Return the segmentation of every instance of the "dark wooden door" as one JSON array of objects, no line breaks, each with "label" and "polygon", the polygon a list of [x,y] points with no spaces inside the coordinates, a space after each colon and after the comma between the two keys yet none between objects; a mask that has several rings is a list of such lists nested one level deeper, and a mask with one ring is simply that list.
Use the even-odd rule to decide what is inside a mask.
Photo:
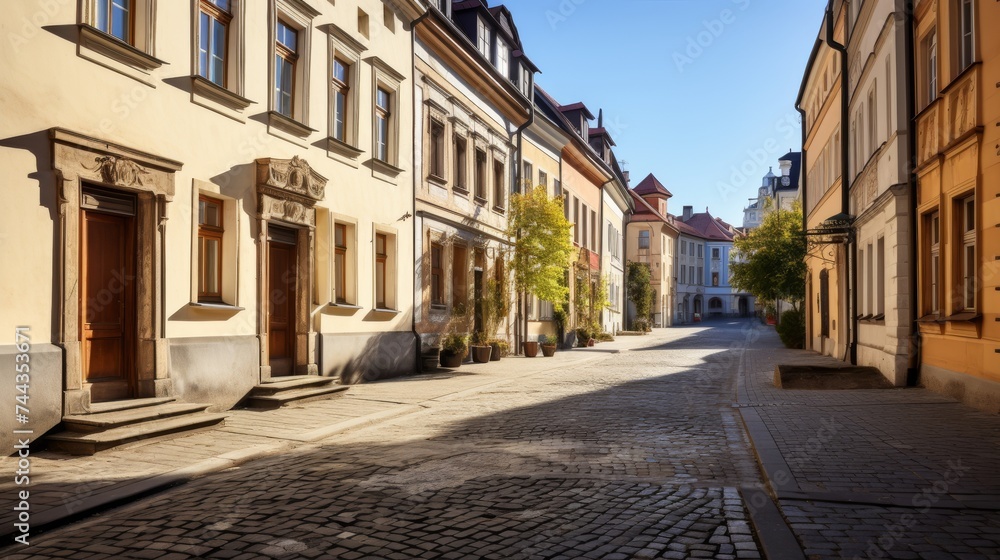
[{"label": "dark wooden door", "polygon": [[134,356],[136,324],[135,317],[135,236],[134,217],[82,210],[81,284],[83,364],[84,382],[89,384],[92,403],[130,398],[135,396]]},{"label": "dark wooden door", "polygon": [[296,318],[295,314],[297,263],[296,231],[272,226],[269,228],[268,251],[268,336],[269,360],[272,376],[285,376],[294,374],[295,354],[295,338]]}]

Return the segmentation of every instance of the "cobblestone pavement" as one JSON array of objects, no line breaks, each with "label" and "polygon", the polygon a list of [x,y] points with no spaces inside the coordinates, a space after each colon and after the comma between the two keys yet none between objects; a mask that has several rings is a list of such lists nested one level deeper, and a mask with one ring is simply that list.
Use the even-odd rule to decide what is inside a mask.
[{"label": "cobblestone pavement", "polygon": [[761,482],[735,407],[736,374],[746,333],[741,324],[717,324],[671,331],[672,340],[657,348],[628,351],[567,368],[496,384],[482,391],[433,400],[424,411],[192,481],[183,486],[33,538],[29,549],[0,550],[4,558],[320,558],[561,558],[760,558],[739,488]]},{"label": "cobblestone pavement", "polygon": [[810,558],[897,558],[901,559],[976,558],[1000,558],[1000,417],[983,413],[924,389],[826,391],[782,390],[774,388],[772,380],[775,362],[831,365],[831,360],[808,352],[783,350],[772,331],[757,327],[746,332],[749,349],[744,352],[739,397],[746,423],[785,518]]}]

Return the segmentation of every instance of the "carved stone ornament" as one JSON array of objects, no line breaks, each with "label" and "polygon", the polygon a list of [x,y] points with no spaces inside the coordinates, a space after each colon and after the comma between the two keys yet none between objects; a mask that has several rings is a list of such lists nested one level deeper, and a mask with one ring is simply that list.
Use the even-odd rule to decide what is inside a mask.
[{"label": "carved stone ornament", "polygon": [[309,206],[292,200],[284,199],[278,199],[262,194],[260,198],[260,207],[265,210],[262,213],[262,218],[266,220],[278,219],[289,223],[302,225],[312,227],[315,225],[315,210]]},{"label": "carved stone ornament", "polygon": [[268,158],[257,160],[257,180],[259,188],[277,197],[291,196],[310,206],[325,197],[325,190],[327,179],[316,173],[304,159],[295,156],[290,160],[283,160]]},{"label": "carved stone ornament", "polygon": [[99,172],[103,182],[126,187],[139,187],[144,186],[144,177],[150,173],[129,158],[108,155],[94,157],[95,167],[83,166],[90,170]]}]

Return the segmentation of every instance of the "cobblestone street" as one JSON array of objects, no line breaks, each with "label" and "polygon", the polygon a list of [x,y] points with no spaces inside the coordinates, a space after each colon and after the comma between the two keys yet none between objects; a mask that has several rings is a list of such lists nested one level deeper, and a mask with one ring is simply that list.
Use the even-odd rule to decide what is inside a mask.
[{"label": "cobblestone street", "polygon": [[483,390],[434,400],[423,411],[202,478],[163,493],[33,538],[29,551],[9,548],[7,558],[311,558],[756,558],[760,555],[738,487],[760,485],[760,477],[734,403],[740,352],[746,335],[745,322],[669,331],[659,346],[606,355],[574,367],[511,380]]}]

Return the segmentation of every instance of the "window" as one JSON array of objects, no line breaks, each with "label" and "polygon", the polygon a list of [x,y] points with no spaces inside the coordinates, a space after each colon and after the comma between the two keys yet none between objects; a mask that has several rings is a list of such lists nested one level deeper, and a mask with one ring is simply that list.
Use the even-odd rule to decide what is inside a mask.
[{"label": "window", "polygon": [[878,278],[875,295],[875,313],[878,318],[883,317],[885,312],[885,282],[887,267],[885,260],[885,240],[883,236],[877,239],[876,248],[876,254]]},{"label": "window", "polygon": [[506,176],[504,163],[495,159],[493,163],[494,171],[494,182],[493,187],[494,191],[493,208],[501,210],[505,208],[505,178]]},{"label": "window", "polygon": [[650,232],[646,230],[640,230],[639,233],[638,242],[638,246],[641,251],[643,249],[648,250],[650,247]]},{"label": "window", "polygon": [[345,224],[335,224],[334,228],[335,232],[334,238],[335,252],[335,259],[334,263],[335,273],[335,299],[336,303],[346,303],[347,267],[347,229]]},{"label": "window", "polygon": [[350,89],[349,83],[350,75],[350,64],[339,58],[334,57],[332,68],[332,84],[333,116],[332,137],[341,142],[348,142],[347,135],[348,108]]},{"label": "window", "polygon": [[679,277],[680,283],[686,283],[687,275],[687,265],[681,265],[680,270],[680,275]]},{"label": "window", "polygon": [[375,282],[374,286],[375,306],[380,309],[386,309],[390,303],[388,296],[389,286],[390,271],[388,267],[389,243],[388,235],[383,233],[375,233],[375,240],[374,253],[375,259]]},{"label": "window", "polygon": [[703,250],[704,246],[698,243],[697,248],[697,258],[703,258]]},{"label": "window", "polygon": [[279,20],[276,27],[275,62],[275,79],[274,83],[275,89],[274,110],[279,113],[289,118],[293,118],[294,102],[294,96],[295,68],[298,57],[297,50],[297,31],[284,22]]},{"label": "window", "polygon": [[962,302],[959,307],[967,311],[972,311],[976,309],[976,232],[975,197],[971,196],[959,201],[958,215],[960,219],[960,235],[961,252],[959,256],[960,264],[959,268],[962,279]]},{"label": "window", "polygon": [[555,197],[563,196],[563,193],[561,183],[558,179],[553,179],[553,192]]},{"label": "window", "polygon": [[444,273],[442,264],[443,260],[443,246],[438,243],[432,243],[430,251],[431,259],[431,280],[430,284],[431,290],[431,306],[445,306],[444,295]]},{"label": "window", "polygon": [[716,247],[712,247],[712,259],[715,260],[719,260],[720,258],[720,248]]},{"label": "window", "polygon": [[430,168],[430,175],[440,179],[444,179],[445,155],[444,143],[445,129],[443,124],[432,118],[430,121],[430,140],[429,144]]},{"label": "window", "polygon": [[490,53],[491,36],[489,27],[488,27],[484,19],[479,18],[477,28],[478,49],[481,54],[489,60],[491,58]]},{"label": "window", "polygon": [[695,268],[696,267],[693,266],[689,267],[689,276],[688,280],[689,280],[688,284],[694,285],[695,283]]},{"label": "window", "polygon": [[874,255],[873,246],[869,243],[862,259],[865,264],[865,273],[863,276],[866,282],[865,291],[865,309],[868,315],[874,315],[874,288],[875,280]]},{"label": "window", "polygon": [[582,225],[580,241],[581,246],[586,247],[589,238],[588,235],[588,224],[587,215],[588,211],[585,204],[581,204],[581,211],[578,218]]},{"label": "window", "polygon": [[579,223],[580,219],[580,205],[579,200],[575,197],[573,197],[574,204],[573,213],[573,225],[574,241],[578,246],[580,243],[580,239],[579,232],[581,227]]},{"label": "window", "polygon": [[591,210],[591,226],[590,230],[591,234],[591,243],[590,247],[592,251],[597,251],[598,247],[597,240],[599,231],[597,225],[597,215],[595,210]]},{"label": "window", "polygon": [[531,189],[534,185],[532,184],[533,178],[533,165],[529,162],[525,161],[523,164],[522,181],[522,186],[526,189]]},{"label": "window", "polygon": [[531,78],[532,74],[526,66],[521,65],[520,70],[520,88],[522,93],[530,98],[531,88]]},{"label": "window", "polygon": [[453,247],[452,270],[451,276],[452,280],[452,304],[455,306],[463,306],[467,305],[468,299],[468,249],[463,246],[457,245]]},{"label": "window", "polygon": [[927,236],[928,236],[929,254],[927,273],[930,279],[923,284],[929,286],[929,297],[925,297],[925,304],[927,304],[930,312],[936,314],[940,311],[939,281],[940,275],[940,212],[934,212],[925,218],[925,222],[928,229]]},{"label": "window", "polygon": [[495,65],[497,69],[508,81],[510,77],[509,58],[509,53],[510,49],[506,43],[498,38],[496,46],[496,63]]},{"label": "window", "polygon": [[487,180],[487,157],[485,151],[476,148],[475,165],[475,189],[474,196],[477,201],[483,204],[485,203],[487,194],[487,188],[486,184]]},{"label": "window", "polygon": [[135,20],[135,11],[131,0],[97,0],[96,13],[96,27],[102,31],[128,44],[132,44],[134,40],[133,32]]},{"label": "window", "polygon": [[375,98],[375,113],[374,118],[376,135],[375,158],[388,164],[390,155],[390,143],[391,93],[382,87],[377,87]]},{"label": "window", "polygon": [[926,81],[926,89],[924,93],[924,97],[925,105],[935,100],[938,94],[938,63],[937,65],[938,53],[937,36],[936,29],[932,29],[928,37],[924,41],[925,65]]},{"label": "window", "polygon": [[549,192],[547,191],[548,183],[548,176],[546,172],[541,170],[539,170],[539,184],[544,187],[546,188],[546,192]]},{"label": "window", "polygon": [[874,86],[873,87],[868,94],[868,118],[868,143],[870,152],[874,153],[877,147],[877,117],[876,90]]},{"label": "window", "polygon": [[720,282],[719,273],[717,272],[712,272],[712,286],[716,287],[720,285],[719,282]]},{"label": "window", "polygon": [[697,285],[702,285],[704,284],[703,267],[697,267]]},{"label": "window", "polygon": [[695,255],[695,242],[694,244],[693,242],[689,244],[689,256],[694,257]]},{"label": "window", "polygon": [[958,17],[959,27],[958,38],[960,42],[959,49],[959,64],[958,71],[960,72],[971,66],[975,59],[974,28],[974,4],[973,0],[960,0]]},{"label": "window", "polygon": [[680,253],[681,255],[685,255],[687,254],[687,250],[688,242],[685,240],[681,240],[680,248],[681,246]]},{"label": "window", "polygon": [[455,189],[467,190],[467,142],[465,138],[456,134],[453,139],[454,153],[454,170],[453,185]]},{"label": "window", "polygon": [[226,87],[227,31],[232,18],[229,8],[229,0],[201,0],[199,18],[199,75],[222,87]]},{"label": "window", "polygon": [[223,204],[221,200],[202,195],[199,197],[198,216],[199,259],[198,264],[198,301],[203,302],[222,302],[222,250],[224,229],[223,224]]}]

